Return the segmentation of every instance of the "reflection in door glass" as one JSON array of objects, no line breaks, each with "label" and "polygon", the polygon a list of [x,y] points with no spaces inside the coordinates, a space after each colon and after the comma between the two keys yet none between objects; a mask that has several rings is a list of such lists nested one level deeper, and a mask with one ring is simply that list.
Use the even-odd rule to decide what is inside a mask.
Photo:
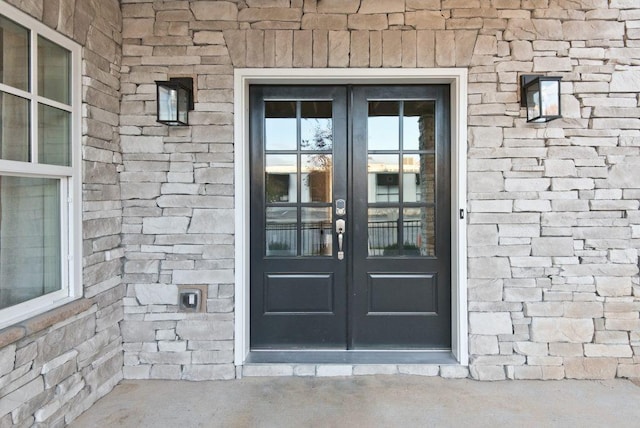
[{"label": "reflection in door glass", "polygon": [[403,248],[405,255],[435,256],[435,212],[433,207],[419,207],[417,208],[405,208],[403,211],[403,237],[404,241]]},{"label": "reflection in door glass", "polygon": [[369,256],[391,256],[399,254],[398,242],[399,212],[398,208],[368,208],[368,252]]},{"label": "reflection in door glass", "polygon": [[332,103],[329,101],[306,101],[301,103],[301,150],[331,150],[333,145]]},{"label": "reflection in door glass", "polygon": [[333,169],[332,160],[332,154],[320,154],[306,155],[301,155],[301,170],[302,174],[301,185],[301,202],[332,202],[332,173]]},{"label": "reflection in door glass", "polygon": [[368,202],[399,202],[399,155],[368,155]]},{"label": "reflection in door glass", "polygon": [[265,232],[266,238],[266,256],[295,256],[297,253],[297,209],[294,207],[266,207],[266,228]]},{"label": "reflection in door glass", "polygon": [[432,101],[404,101],[403,129],[403,148],[406,150],[435,150],[435,118],[434,113],[436,104]]},{"label": "reflection in door glass", "polygon": [[404,202],[435,202],[435,155],[430,154],[422,155],[414,154],[412,155],[404,155],[403,160],[403,194]]},{"label": "reflection in door glass", "polygon": [[323,208],[302,208],[302,248],[301,255],[306,256],[332,256],[332,220],[330,207]]},{"label": "reflection in door glass", "polygon": [[369,101],[368,134],[368,150],[398,150],[399,146],[399,102],[395,101]]},{"label": "reflection in door glass", "polygon": [[270,101],[265,103],[265,146],[266,150],[297,150],[296,112],[296,101]]},{"label": "reflection in door glass", "polygon": [[297,180],[297,168],[296,155],[274,155],[270,154],[265,156],[266,194],[266,203],[289,203],[297,201],[297,190],[296,186]]}]

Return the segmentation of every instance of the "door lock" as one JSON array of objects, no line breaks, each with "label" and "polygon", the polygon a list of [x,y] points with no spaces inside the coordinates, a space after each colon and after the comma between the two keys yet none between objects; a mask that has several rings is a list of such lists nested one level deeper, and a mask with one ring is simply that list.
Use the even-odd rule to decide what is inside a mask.
[{"label": "door lock", "polygon": [[345,220],[343,219],[339,219],[337,220],[336,221],[336,231],[338,235],[338,260],[343,260],[344,258],[343,243],[343,236],[345,232],[346,224]]},{"label": "door lock", "polygon": [[336,215],[339,216],[344,216],[346,213],[346,201],[343,199],[338,199],[335,201],[335,205]]}]

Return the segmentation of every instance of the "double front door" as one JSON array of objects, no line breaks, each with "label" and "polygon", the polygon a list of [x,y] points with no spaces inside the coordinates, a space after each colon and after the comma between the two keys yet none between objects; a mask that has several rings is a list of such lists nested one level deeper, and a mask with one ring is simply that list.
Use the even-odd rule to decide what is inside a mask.
[{"label": "double front door", "polygon": [[251,179],[251,252],[250,343],[252,350],[388,350],[451,349],[450,139],[449,88],[443,85],[423,86],[251,86],[250,91]]}]

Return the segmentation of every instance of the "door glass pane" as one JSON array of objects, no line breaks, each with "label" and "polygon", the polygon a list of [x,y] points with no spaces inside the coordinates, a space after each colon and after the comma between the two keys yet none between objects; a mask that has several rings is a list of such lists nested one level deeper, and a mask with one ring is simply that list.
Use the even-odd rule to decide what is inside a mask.
[{"label": "door glass pane", "polygon": [[29,31],[10,20],[0,16],[0,82],[25,91],[29,91]]},{"label": "door glass pane", "polygon": [[368,202],[399,202],[399,155],[369,155],[368,160]]},{"label": "door glass pane", "polygon": [[297,209],[294,207],[266,207],[266,256],[297,256]]},{"label": "door glass pane", "polygon": [[435,122],[434,118],[435,104],[433,101],[406,101],[404,104],[403,129],[403,146],[405,150],[435,150]]},{"label": "door glass pane", "polygon": [[297,144],[296,109],[296,101],[270,101],[265,103],[265,146],[266,150],[297,150]]},{"label": "door glass pane", "polygon": [[328,154],[317,154],[315,155],[301,155],[301,162],[302,175],[301,186],[301,198],[302,202],[332,202],[332,173],[333,169],[332,160],[332,155]]},{"label": "door glass pane", "polygon": [[266,181],[266,203],[290,203],[297,202],[297,168],[296,155],[266,155],[266,163],[265,167]]},{"label": "door glass pane", "polygon": [[368,150],[399,150],[399,102],[395,101],[369,101],[368,134]]},{"label": "door glass pane", "polygon": [[40,36],[38,38],[38,94],[62,103],[70,104],[70,100],[71,52],[56,44]]},{"label": "door glass pane", "polygon": [[56,108],[40,104],[39,107],[38,154],[38,161],[42,163],[66,166],[71,166],[70,140],[71,138],[70,129],[70,113]]},{"label": "door glass pane", "polygon": [[332,256],[332,228],[331,207],[324,207],[322,208],[302,208],[302,256]]},{"label": "door glass pane", "polygon": [[306,101],[301,103],[301,150],[331,150],[333,145],[332,103],[329,101]]},{"label": "door glass pane", "polygon": [[395,208],[368,208],[368,252],[369,256],[391,256],[399,254],[398,243],[398,235],[399,209]]},{"label": "door glass pane", "polygon": [[61,261],[60,180],[53,179],[0,176],[0,309],[4,308],[62,289]]},{"label": "door glass pane", "polygon": [[418,207],[414,208],[405,208],[403,211],[404,223],[403,227],[404,251],[405,255],[435,256],[435,212],[433,207]]},{"label": "door glass pane", "polygon": [[2,118],[0,130],[0,158],[7,160],[22,161],[26,162],[29,161],[29,144],[30,140],[29,129],[30,116],[29,109],[29,101],[25,99],[8,94],[0,92],[0,117]]},{"label": "door glass pane", "polygon": [[435,202],[435,155],[431,154],[421,155],[415,154],[413,155],[404,155],[403,160],[403,169],[404,173],[403,180],[403,194],[404,202]]}]

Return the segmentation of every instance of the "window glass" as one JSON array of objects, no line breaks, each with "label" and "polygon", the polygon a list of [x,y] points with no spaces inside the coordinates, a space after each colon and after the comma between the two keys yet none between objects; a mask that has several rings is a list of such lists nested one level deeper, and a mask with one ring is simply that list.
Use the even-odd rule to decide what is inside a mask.
[{"label": "window glass", "polygon": [[0,92],[0,112],[1,116],[0,129],[0,159],[26,162],[30,161],[29,150],[30,135],[29,128],[30,123],[29,100],[6,93]]},{"label": "window glass", "polygon": [[61,289],[61,238],[60,215],[60,183],[57,179],[17,177],[2,175],[0,179],[0,309],[8,307]]},{"label": "window glass", "polygon": [[0,82],[25,91],[29,91],[29,31],[23,27],[4,17],[0,16]]},{"label": "window glass", "polygon": [[42,163],[66,166],[71,166],[70,141],[70,113],[59,109],[40,104],[39,107],[38,154],[38,161]]},{"label": "window glass", "polygon": [[71,55],[69,51],[54,43],[42,37],[38,37],[38,95],[66,104],[70,104],[70,61]]}]

